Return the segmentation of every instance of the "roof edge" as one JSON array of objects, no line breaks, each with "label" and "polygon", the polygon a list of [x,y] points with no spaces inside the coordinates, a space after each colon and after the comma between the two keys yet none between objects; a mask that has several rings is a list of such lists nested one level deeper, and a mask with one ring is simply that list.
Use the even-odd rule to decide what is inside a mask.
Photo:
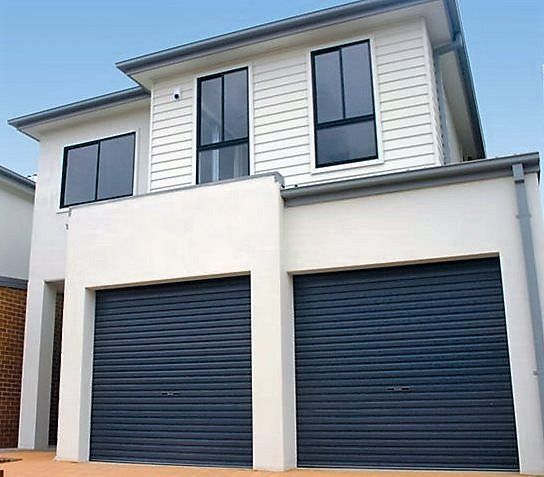
[{"label": "roof edge", "polygon": [[407,7],[431,2],[436,0],[361,0],[286,18],[270,22],[197,41],[124,60],[116,63],[116,67],[129,76],[148,70],[178,62],[197,56],[202,56],[272,39],[291,34],[367,16]]},{"label": "roof edge", "polygon": [[280,192],[287,206],[296,206],[376,195],[460,183],[512,176],[512,165],[522,163],[527,173],[540,173],[539,158],[539,152],[494,158],[475,160],[466,162],[393,173],[354,179],[350,179],[327,183],[287,188]]},{"label": "roof edge", "polygon": [[21,186],[27,189],[31,192],[34,193],[36,185],[35,182],[9,169],[5,167],[0,165],[0,178],[6,179],[6,180],[19,186]]},{"label": "roof edge", "polygon": [[21,130],[47,122],[59,119],[71,115],[98,110],[123,104],[129,102],[149,97],[151,93],[141,86],[134,87],[90,98],[26,115],[10,119],[7,121],[9,125]]}]

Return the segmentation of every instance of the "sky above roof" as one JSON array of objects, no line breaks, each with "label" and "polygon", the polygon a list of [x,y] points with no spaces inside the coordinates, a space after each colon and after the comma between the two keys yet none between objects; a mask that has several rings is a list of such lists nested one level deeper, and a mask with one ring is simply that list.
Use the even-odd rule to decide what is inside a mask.
[{"label": "sky above roof", "polygon": [[[132,81],[114,67],[115,62],[158,50],[306,12],[345,3],[332,0],[276,0],[272,2],[203,0],[199,2],[164,0],[156,2],[137,0],[80,0],[3,0],[0,5],[0,164],[26,175],[36,171],[39,145],[7,125],[6,119],[132,86]],[[506,155],[538,150],[544,156],[543,66],[544,62],[544,2],[540,0],[459,0],[461,12],[483,126],[488,156]]]}]

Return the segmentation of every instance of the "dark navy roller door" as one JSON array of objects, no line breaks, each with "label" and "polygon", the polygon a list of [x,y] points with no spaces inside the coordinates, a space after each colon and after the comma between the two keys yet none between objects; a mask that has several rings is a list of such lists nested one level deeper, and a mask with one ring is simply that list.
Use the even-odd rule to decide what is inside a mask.
[{"label": "dark navy roller door", "polygon": [[250,467],[252,463],[250,295],[249,276],[100,291],[96,295],[96,307],[90,455],[91,460],[186,464],[190,465]]},{"label": "dark navy roller door", "polygon": [[296,276],[294,281],[295,307],[298,465],[303,467],[365,467],[386,468],[518,470],[518,456],[499,260],[495,258],[335,273]]}]

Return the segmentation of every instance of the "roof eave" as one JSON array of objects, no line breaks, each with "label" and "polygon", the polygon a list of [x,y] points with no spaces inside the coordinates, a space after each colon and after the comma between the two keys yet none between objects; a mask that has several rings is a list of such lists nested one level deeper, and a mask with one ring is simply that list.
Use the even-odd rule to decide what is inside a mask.
[{"label": "roof eave", "polygon": [[35,189],[35,182],[11,170],[0,165],[0,178],[8,182],[17,186],[22,187],[33,194]]},{"label": "roof eave", "polygon": [[147,98],[150,94],[145,88],[139,86],[111,93],[91,98],[76,102],[8,120],[8,124],[31,137],[37,139],[32,133],[28,131],[29,128],[77,114],[86,113],[120,105],[130,102]]}]

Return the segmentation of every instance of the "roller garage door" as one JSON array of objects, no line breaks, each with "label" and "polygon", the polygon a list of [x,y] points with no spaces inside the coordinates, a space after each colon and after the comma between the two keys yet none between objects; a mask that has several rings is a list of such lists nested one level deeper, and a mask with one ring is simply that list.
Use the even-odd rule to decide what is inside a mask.
[{"label": "roller garage door", "polygon": [[96,293],[95,332],[90,455],[91,460],[186,464],[190,465],[251,467],[252,463],[250,310],[250,290],[249,277],[229,278],[102,291]]},{"label": "roller garage door", "polygon": [[518,470],[518,458],[501,280],[498,258],[299,276],[294,280],[296,352],[298,465],[302,467],[352,467],[443,469],[481,469]]}]

